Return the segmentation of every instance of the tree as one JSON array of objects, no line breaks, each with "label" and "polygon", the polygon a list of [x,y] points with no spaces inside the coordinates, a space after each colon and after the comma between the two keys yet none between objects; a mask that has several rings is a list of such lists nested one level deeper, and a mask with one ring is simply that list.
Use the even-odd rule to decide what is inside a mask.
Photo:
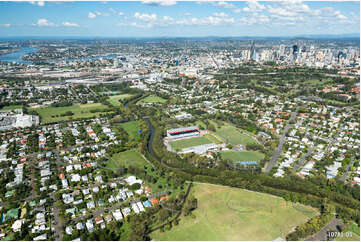
[{"label": "tree", "polygon": [[215,132],[216,132],[216,129],[214,124],[210,123],[209,123],[207,127],[207,129],[212,131]]},{"label": "tree", "polygon": [[135,183],[131,185],[130,189],[133,190],[137,190],[141,188],[141,184],[137,183]]}]

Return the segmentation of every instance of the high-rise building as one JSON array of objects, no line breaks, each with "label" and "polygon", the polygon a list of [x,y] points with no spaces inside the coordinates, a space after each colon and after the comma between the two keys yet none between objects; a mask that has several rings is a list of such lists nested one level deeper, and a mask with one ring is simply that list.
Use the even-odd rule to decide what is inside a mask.
[{"label": "high-rise building", "polygon": [[255,43],[254,41],[251,42],[250,53],[250,57],[249,59],[254,61],[256,58]]}]

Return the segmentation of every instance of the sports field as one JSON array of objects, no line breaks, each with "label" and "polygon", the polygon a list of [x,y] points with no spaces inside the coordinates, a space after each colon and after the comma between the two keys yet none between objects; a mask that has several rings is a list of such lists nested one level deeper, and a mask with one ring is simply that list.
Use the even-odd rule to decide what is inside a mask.
[{"label": "sports field", "polygon": [[[63,107],[45,107],[37,108],[33,109],[41,116],[41,123],[44,124],[57,121],[69,120],[71,116],[72,119],[85,118],[99,117],[99,114],[103,113],[108,110],[108,107],[100,103],[95,103],[91,104],[81,104]],[[70,111],[74,113],[74,115],[68,116],[60,116]]]},{"label": "sports field", "polygon": [[132,121],[128,122],[122,123],[120,125],[127,133],[131,138],[135,140],[139,140],[140,139],[139,128],[140,130],[139,122],[137,121]]},{"label": "sports field", "polygon": [[218,135],[226,141],[232,144],[233,145],[242,144],[244,145],[256,143],[256,142],[253,138],[241,133],[237,128],[229,124],[225,124],[219,128],[217,126],[216,130],[216,134]]},{"label": "sports field", "polygon": [[108,162],[106,167],[113,169],[118,167],[123,166],[127,167],[131,165],[135,167],[143,167],[144,165],[148,165],[147,161],[135,150],[129,150],[120,153],[114,154]]},{"label": "sports field", "polygon": [[222,158],[225,159],[229,159],[233,161],[258,161],[263,159],[265,155],[259,152],[251,151],[225,151],[220,153]]},{"label": "sports field", "polygon": [[120,106],[120,104],[119,100],[121,100],[134,96],[131,94],[121,94],[119,95],[109,96],[108,100],[111,104],[112,105],[118,107],[116,106]]},{"label": "sports field", "polygon": [[184,241],[203,241],[208,240],[215,241],[250,240],[248,241],[263,240],[269,241],[280,237],[284,239],[287,234],[296,226],[305,222],[311,217],[317,215],[317,210],[313,208],[301,205],[297,207],[281,198],[265,194],[253,192],[241,189],[209,184],[195,184],[192,191],[198,202],[198,208],[192,212],[196,218],[186,217],[181,217],[180,224],[175,226],[169,231],[162,232],[158,230],[150,235],[153,240]]},{"label": "sports field", "polygon": [[167,100],[160,97],[151,95],[152,96],[149,96],[141,100],[140,102],[151,103],[163,103],[167,102]]},{"label": "sports field", "polygon": [[178,149],[180,150],[186,148],[200,145],[213,143],[212,141],[208,139],[204,136],[200,137],[198,137],[186,139],[169,142],[173,149],[177,150]]},{"label": "sports field", "polygon": [[216,144],[218,144],[222,143],[222,140],[216,137],[215,135],[211,134],[205,134],[204,137],[205,137],[211,141]]}]

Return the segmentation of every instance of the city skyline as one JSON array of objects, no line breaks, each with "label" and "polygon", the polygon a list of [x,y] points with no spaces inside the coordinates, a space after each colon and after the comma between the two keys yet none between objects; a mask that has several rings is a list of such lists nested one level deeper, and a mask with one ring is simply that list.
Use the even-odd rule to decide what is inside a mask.
[{"label": "city skyline", "polygon": [[3,38],[10,37],[36,36],[43,37],[71,36],[86,37],[96,36],[111,37],[159,37],[163,36],[170,37],[244,36],[286,36],[317,35],[340,35],[359,34],[359,27],[360,3],[355,1],[339,2],[324,1],[320,2],[300,1],[283,1],[275,2],[253,1],[204,1],[194,2],[145,0],[147,1],[125,2],[54,2],[45,1],[23,2],[0,2],[1,9],[0,22],[0,34]]}]

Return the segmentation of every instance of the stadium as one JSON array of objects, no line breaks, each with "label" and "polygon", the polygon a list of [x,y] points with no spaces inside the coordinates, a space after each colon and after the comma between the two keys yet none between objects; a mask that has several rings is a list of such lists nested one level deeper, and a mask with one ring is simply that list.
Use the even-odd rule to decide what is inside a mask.
[{"label": "stadium", "polygon": [[190,153],[192,152],[198,154],[204,154],[210,151],[217,151],[219,147],[214,143],[203,135],[209,133],[206,131],[200,131],[199,126],[190,126],[188,127],[184,127],[167,130],[167,135],[164,139],[164,144],[169,151],[176,152],[180,154]]},{"label": "stadium", "polygon": [[193,137],[199,137],[200,135],[200,130],[198,126],[191,126],[189,127],[184,127],[173,129],[167,130],[167,140],[169,141],[173,141],[186,138]]}]

